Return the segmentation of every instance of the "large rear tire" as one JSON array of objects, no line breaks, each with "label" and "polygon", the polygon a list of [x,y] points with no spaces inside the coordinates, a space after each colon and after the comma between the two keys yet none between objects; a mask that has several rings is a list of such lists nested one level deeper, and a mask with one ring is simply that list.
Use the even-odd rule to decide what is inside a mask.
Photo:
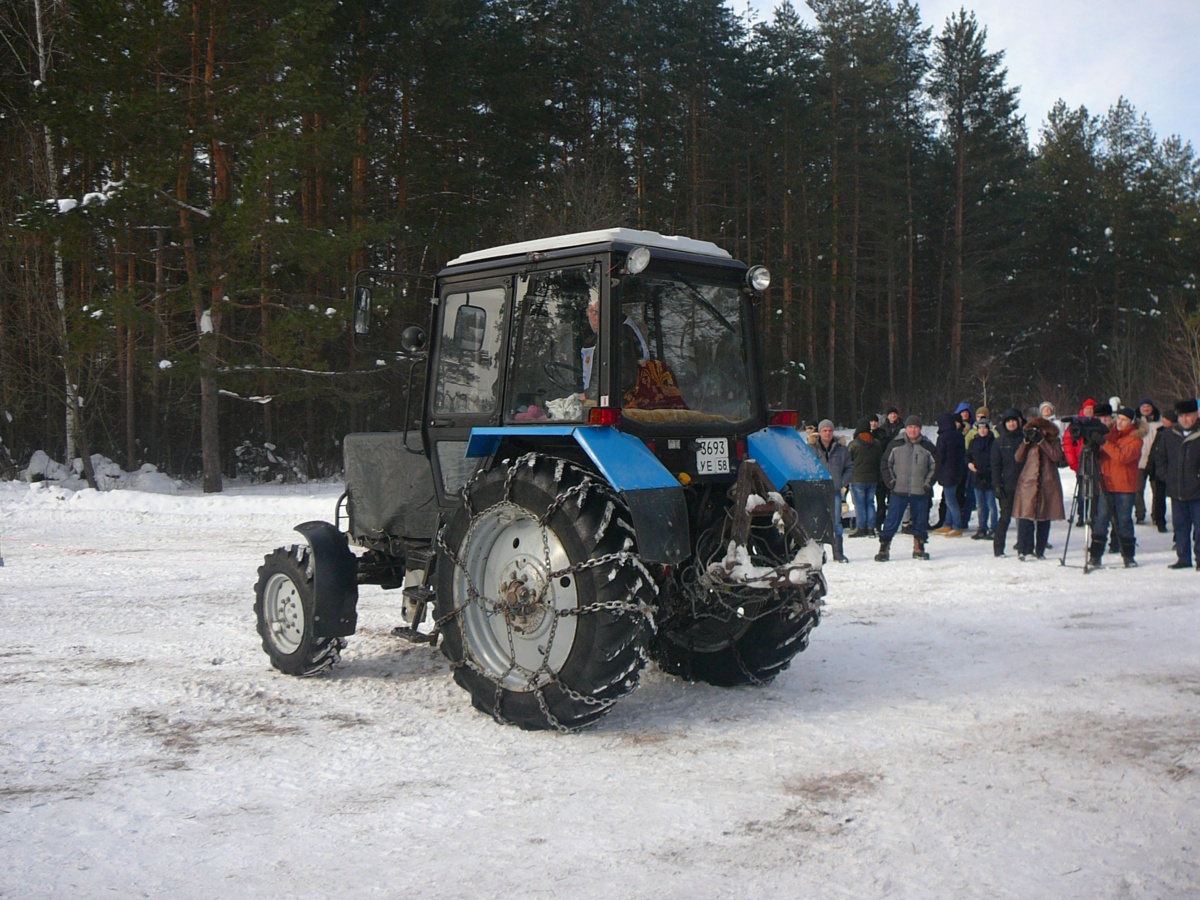
[{"label": "large rear tire", "polygon": [[259,577],[255,590],[256,598],[254,608],[263,648],[275,668],[288,675],[309,676],[324,672],[340,661],[340,651],[346,647],[346,639],[314,637],[313,630],[315,594],[311,551],[307,545],[294,545],[289,548],[279,548],[267,556],[258,571]]},{"label": "large rear tire", "polygon": [[792,606],[787,606],[749,623],[728,622],[723,630],[711,629],[704,640],[698,640],[694,632],[662,635],[655,648],[655,657],[663,671],[691,681],[700,681],[723,687],[767,684],[788,667],[793,658],[808,646],[811,631],[819,622],[819,611],[798,612]]},{"label": "large rear tire", "polygon": [[501,721],[529,729],[575,730],[605,715],[617,700],[637,688],[652,628],[657,585],[638,556],[628,513],[608,485],[588,471],[562,460],[530,454],[480,475],[466,488],[464,505],[454,513],[438,538],[436,615],[442,634],[442,650],[453,664],[455,681],[471,695],[474,706]]},{"label": "large rear tire", "polygon": [[[726,530],[714,528],[701,535],[691,578],[685,578],[684,593],[695,601],[688,608],[691,614],[663,624],[652,647],[652,656],[663,671],[691,681],[700,681],[723,687],[767,684],[788,667],[794,657],[808,647],[811,630],[820,622],[820,600],[826,590],[823,575],[811,572],[804,581],[768,591],[759,586],[726,593],[705,588],[695,574],[724,553],[728,537]],[[753,528],[746,549],[748,564],[770,567],[795,558],[799,549],[794,536],[781,535],[773,525]]]}]

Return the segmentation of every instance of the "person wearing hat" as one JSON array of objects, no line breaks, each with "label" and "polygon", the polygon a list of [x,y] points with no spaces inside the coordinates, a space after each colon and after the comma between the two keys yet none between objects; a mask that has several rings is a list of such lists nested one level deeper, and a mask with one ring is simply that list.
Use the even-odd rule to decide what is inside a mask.
[{"label": "person wearing hat", "polygon": [[1152,399],[1147,397],[1142,399],[1138,407],[1139,417],[1146,431],[1143,441],[1142,453],[1139,462],[1139,485],[1135,494],[1135,524],[1141,524],[1145,522],[1147,510],[1144,496],[1147,483],[1151,489],[1150,519],[1159,531],[1165,533],[1165,494],[1161,480],[1151,477],[1148,467],[1152,447],[1157,432],[1163,424],[1159,409]]},{"label": "person wearing hat", "polygon": [[966,526],[960,498],[960,490],[967,473],[965,442],[963,434],[959,427],[962,421],[950,412],[944,412],[937,417],[938,434],[935,450],[935,457],[938,464],[937,481],[942,487],[942,497],[946,503],[945,526],[935,529],[934,533],[952,537],[961,536]]},{"label": "person wearing hat", "polygon": [[[1077,437],[1069,431],[1062,436],[1062,446],[1067,463],[1073,471],[1078,472],[1079,461],[1084,442],[1082,436]],[[1097,403],[1094,399],[1088,398],[1083,401],[1078,414],[1075,418],[1084,424],[1095,417]]]},{"label": "person wearing hat", "polygon": [[993,549],[995,557],[1004,557],[1008,530],[1011,522],[1013,505],[1021,466],[1016,459],[1016,453],[1023,441],[1022,431],[1024,422],[1020,412],[1015,408],[1010,408],[1002,414],[999,432],[991,448],[991,476],[999,508],[999,516],[993,531]]},{"label": "person wearing hat", "polygon": [[891,494],[887,515],[880,533],[880,549],[874,558],[881,563],[890,559],[890,546],[906,510],[910,510],[914,541],[913,558],[927,560],[929,556],[925,549],[928,533],[929,507],[927,493],[931,488],[936,475],[937,467],[934,445],[922,435],[922,422],[919,416],[911,415],[905,420],[904,433],[888,445],[881,467],[882,477]]},{"label": "person wearing hat", "polygon": [[835,505],[834,513],[835,535],[833,546],[833,560],[840,563],[848,562],[843,549],[843,528],[841,510],[843,492],[853,479],[854,465],[844,439],[835,436],[833,421],[824,418],[818,424],[816,432],[808,436],[809,444],[831,475],[833,482]]},{"label": "person wearing hat", "polygon": [[1056,423],[1056,410],[1054,404],[1047,400],[1043,400],[1038,407],[1038,415],[1043,418]]},{"label": "person wearing hat", "polygon": [[1102,488],[1098,498],[1089,553],[1091,567],[1100,567],[1111,522],[1117,538],[1117,546],[1126,568],[1136,566],[1133,515],[1134,496],[1138,482],[1138,465],[1141,455],[1144,430],[1133,409],[1125,407],[1118,410],[1106,436],[1098,451]]},{"label": "person wearing hat", "polygon": [[[905,425],[898,408],[892,405],[886,411],[879,427],[878,442],[885,452],[887,447],[897,438],[902,435]],[[889,491],[881,476],[877,487],[876,500],[876,522],[881,525],[886,517]]]},{"label": "person wearing hat", "polygon": [[852,538],[874,536],[875,532],[875,500],[877,485],[881,477],[880,466],[885,448],[876,437],[878,422],[872,427],[872,417],[861,421],[855,430],[855,435],[848,448],[853,466],[853,474],[850,490],[854,502],[855,530],[848,536]]},{"label": "person wearing hat", "polygon": [[1174,406],[1178,421],[1173,426],[1160,428],[1152,453],[1154,469],[1165,482],[1167,495],[1171,498],[1171,512],[1177,561],[1169,567],[1175,569],[1190,569],[1194,559],[1200,571],[1200,433],[1197,399],[1188,398],[1178,401]]},{"label": "person wearing hat", "polygon": [[992,539],[993,531],[998,521],[998,513],[991,467],[991,453],[995,439],[992,433],[989,420],[985,416],[976,419],[975,435],[967,447],[968,469],[974,481],[973,489],[979,516],[978,529],[971,539],[976,540]]},{"label": "person wearing hat", "polygon": [[1045,551],[1052,521],[1065,519],[1062,488],[1057,466],[1064,456],[1058,427],[1050,421],[1036,417],[1024,427],[1022,444],[1017,448],[1015,458],[1021,469],[1018,475],[1013,504],[1013,517],[1018,520],[1018,556],[1023,562],[1031,555],[1040,560],[1045,558]]}]

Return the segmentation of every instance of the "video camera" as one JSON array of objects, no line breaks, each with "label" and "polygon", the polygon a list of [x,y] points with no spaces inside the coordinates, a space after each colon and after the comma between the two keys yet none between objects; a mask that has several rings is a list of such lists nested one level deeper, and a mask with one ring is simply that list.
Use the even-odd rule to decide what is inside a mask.
[{"label": "video camera", "polygon": [[1073,440],[1081,442],[1086,446],[1096,449],[1105,441],[1110,427],[1099,419],[1091,417],[1072,417],[1068,423],[1068,434]]}]

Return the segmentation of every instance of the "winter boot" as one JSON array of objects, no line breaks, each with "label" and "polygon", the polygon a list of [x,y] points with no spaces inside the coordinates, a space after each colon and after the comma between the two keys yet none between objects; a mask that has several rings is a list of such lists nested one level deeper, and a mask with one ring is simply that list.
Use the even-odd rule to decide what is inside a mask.
[{"label": "winter boot", "polygon": [[835,535],[833,545],[833,558],[835,562],[842,563],[848,563],[849,561],[844,554],[843,539],[843,535]]},{"label": "winter boot", "polygon": [[890,558],[890,549],[891,539],[881,538],[879,551],[875,556],[875,560],[879,562],[887,562]]},{"label": "winter boot", "polygon": [[913,558],[920,560],[929,560],[930,556],[925,549],[925,541],[919,537],[914,536],[913,553]]},{"label": "winter boot", "polygon": [[1088,550],[1089,560],[1089,566],[1093,568],[1100,568],[1102,565],[1102,558],[1105,547],[1104,541],[1099,539],[1093,539]]},{"label": "winter boot", "polygon": [[870,530],[866,528],[856,528],[847,535],[851,538],[855,538],[868,537],[870,534]]},{"label": "winter boot", "polygon": [[985,540],[989,538],[989,535],[985,528],[979,528],[972,536],[971,540]]},{"label": "winter boot", "polygon": [[1136,541],[1131,538],[1128,542],[1129,546],[1122,547],[1122,556],[1124,567],[1129,568],[1137,567],[1137,563],[1135,557]]}]

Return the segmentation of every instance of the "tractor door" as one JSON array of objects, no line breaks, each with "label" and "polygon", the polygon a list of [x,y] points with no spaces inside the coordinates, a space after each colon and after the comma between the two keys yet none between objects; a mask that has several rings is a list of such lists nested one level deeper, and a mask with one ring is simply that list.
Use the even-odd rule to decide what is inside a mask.
[{"label": "tractor door", "polygon": [[511,279],[504,278],[465,284],[461,282],[442,285],[433,351],[434,358],[427,405],[426,428],[436,483],[442,498],[453,497],[471,477],[480,461],[465,457],[467,442],[472,428],[499,423],[499,401],[508,325],[506,318]]}]

